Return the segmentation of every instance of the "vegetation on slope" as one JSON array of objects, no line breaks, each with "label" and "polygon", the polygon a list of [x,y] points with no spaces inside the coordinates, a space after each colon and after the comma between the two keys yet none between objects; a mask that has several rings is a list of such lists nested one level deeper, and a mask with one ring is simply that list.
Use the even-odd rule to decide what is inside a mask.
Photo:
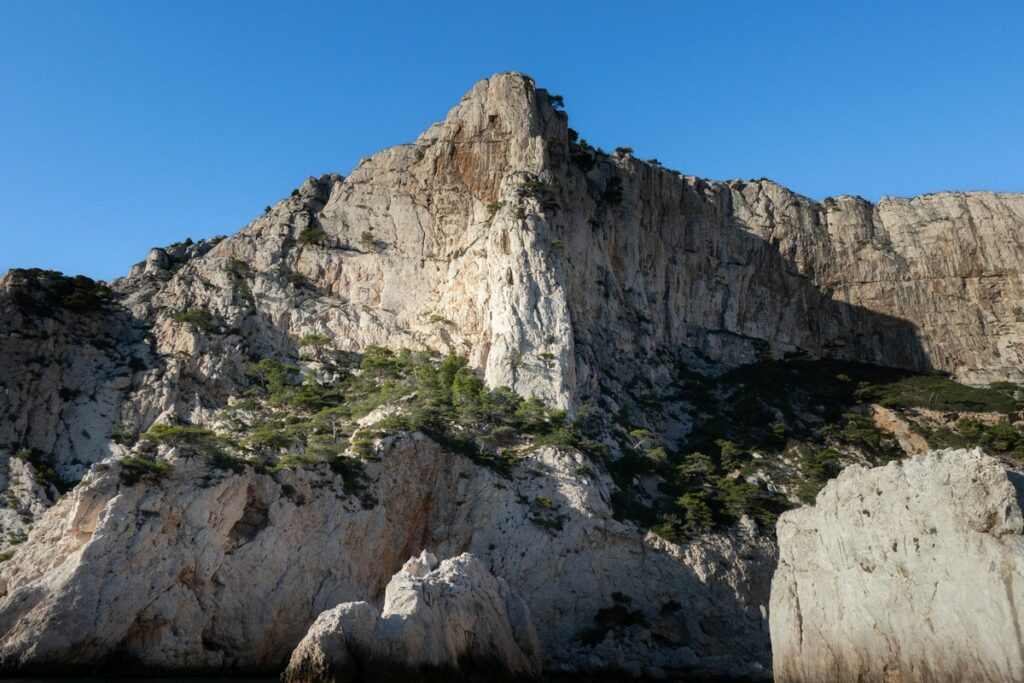
[{"label": "vegetation on slope", "polygon": [[[982,447],[991,454],[1024,463],[1024,427],[1012,422],[1023,407],[1021,387],[1005,382],[985,388],[963,386],[940,374],[913,373],[870,365],[827,360],[811,361],[765,362],[738,367],[716,378],[688,373],[676,389],[692,408],[693,428],[679,449],[666,449],[646,430],[630,430],[622,458],[610,464],[620,489],[617,499],[619,515],[652,525],[658,533],[676,541],[734,522],[742,513],[752,516],[761,526],[770,528],[781,511],[797,503],[812,501],[824,483],[849,463],[881,464],[906,455],[898,437],[877,423],[874,405],[889,409],[930,447]],[[646,497],[635,483],[646,477],[656,481],[659,495]]]},{"label": "vegetation on slope", "polygon": [[524,449],[546,443],[601,452],[604,447],[583,438],[562,411],[552,410],[536,399],[525,399],[506,388],[490,389],[467,366],[467,359],[452,354],[442,357],[433,352],[395,352],[371,346],[360,356],[332,351],[320,335],[308,335],[301,340],[322,360],[319,379],[311,373],[302,376],[299,367],[264,358],[249,368],[253,386],[222,410],[217,430],[189,425],[156,425],[141,436],[142,441],[173,446],[191,454],[207,457],[218,469],[234,469],[250,464],[266,472],[325,464],[340,472],[359,468],[352,459],[375,459],[374,440],[380,437],[404,431],[421,431],[452,451],[507,474]]},{"label": "vegetation on slope", "polygon": [[11,269],[10,275],[13,286],[13,298],[19,307],[33,316],[51,317],[61,309],[82,313],[101,310],[103,306],[112,300],[112,292],[106,285],[81,275],[70,277],[56,271],[35,268],[31,269]]},{"label": "vegetation on slope", "polygon": [[[533,398],[524,398],[507,388],[489,388],[461,356],[368,347],[361,355],[337,351],[324,334],[307,334],[298,342],[306,361],[294,365],[265,357],[249,366],[250,387],[227,403],[212,425],[155,425],[142,435],[117,433],[118,443],[139,445],[121,462],[124,482],[157,481],[171,470],[168,463],[160,461],[151,445],[162,444],[208,459],[215,469],[237,472],[249,465],[269,474],[287,468],[327,467],[346,476],[346,486],[358,491],[363,477],[361,463],[376,458],[376,439],[404,431],[421,431],[449,450],[507,475],[528,450],[546,444],[581,451],[612,476],[617,486],[612,501],[617,514],[676,542],[732,526],[746,516],[769,534],[780,512],[813,498],[823,485],[849,463],[879,464],[906,455],[899,439],[875,419],[876,405],[891,409],[913,434],[932,447],[982,447],[992,454],[1024,463],[1024,427],[1014,421],[1023,407],[1021,387],[1006,382],[987,388],[966,387],[938,374],[923,374],[839,361],[764,362],[736,368],[714,378],[682,370],[674,390],[690,409],[692,428],[684,440],[672,442],[653,432],[624,423],[610,425],[586,406],[573,419]],[[53,481],[52,456],[27,450],[18,455],[31,463],[40,481]]]}]

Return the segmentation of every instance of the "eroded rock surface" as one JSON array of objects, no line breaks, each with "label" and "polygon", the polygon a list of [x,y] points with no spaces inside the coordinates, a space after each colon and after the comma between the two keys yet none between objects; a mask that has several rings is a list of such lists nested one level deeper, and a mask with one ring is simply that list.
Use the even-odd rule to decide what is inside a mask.
[{"label": "eroded rock surface", "polygon": [[[744,674],[765,673],[770,664],[764,611],[774,551],[767,540],[715,537],[679,547],[612,519],[609,503],[612,484],[581,456],[543,447],[531,454],[507,479],[464,458],[445,452],[424,436],[390,437],[382,446],[383,460],[367,464],[366,489],[357,494],[324,465],[320,470],[284,470],[273,475],[219,472],[201,458],[172,458],[176,469],[164,480],[127,486],[120,481],[117,464],[95,466],[88,479],[47,512],[14,558],[0,567],[0,667],[25,673],[88,670],[102,662],[121,661],[149,671],[251,671],[277,674],[318,614],[343,602],[380,599],[393,573],[420,547],[445,557],[468,551],[526,601],[533,616],[548,671],[642,672],[648,665],[668,670]],[[629,619],[614,618],[624,609]]]},{"label": "eroded rock surface", "polygon": [[1001,683],[1024,680],[1024,647],[1019,625],[1024,617],[1024,524],[1019,477],[979,451],[946,450],[875,468],[849,467],[821,491],[815,505],[783,514],[778,525],[780,556],[772,586],[770,615],[775,681],[782,683],[876,682],[935,683],[966,681]]},{"label": "eroded rock surface", "polygon": [[436,557],[426,551],[406,562],[386,586],[382,612],[366,602],[346,602],[320,615],[292,655],[282,679],[287,683],[318,683],[359,679],[370,681],[401,674],[438,677],[453,675],[482,677],[487,680],[534,678],[540,674],[542,662],[541,648],[526,604],[502,579],[494,577],[480,560],[467,553],[438,564]]}]

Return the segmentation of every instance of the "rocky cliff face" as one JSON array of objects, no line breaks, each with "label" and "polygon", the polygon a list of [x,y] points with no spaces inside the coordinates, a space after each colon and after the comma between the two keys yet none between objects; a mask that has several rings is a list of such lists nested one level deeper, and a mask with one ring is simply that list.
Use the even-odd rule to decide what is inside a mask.
[{"label": "rocky cliff face", "polygon": [[[5,328],[3,372],[9,414],[0,428],[2,441],[55,453],[62,463],[95,461],[111,452],[107,438],[113,424],[142,429],[161,415],[202,422],[206,408],[244,381],[244,368],[252,357],[296,355],[295,340],[311,332],[326,334],[340,347],[358,351],[373,343],[406,348],[455,349],[483,371],[487,381],[573,409],[582,403],[600,404],[609,413],[641,407],[638,384],[671,385],[680,364],[695,368],[787,356],[829,356],[897,366],[947,369],[966,381],[1023,380],[1024,196],[983,193],[951,193],[870,203],[849,196],[817,203],[768,181],[718,183],[689,177],[623,154],[607,155],[571,140],[566,117],[527,76],[504,74],[479,82],[447,116],[409,145],[391,148],[363,161],[347,176],[312,177],[289,197],[233,236],[217,242],[155,250],[125,278],[114,283],[114,309],[83,314],[60,310],[41,322],[17,300],[24,287],[9,275],[0,285]],[[172,316],[195,308],[213,316],[207,329],[174,321]],[[685,424],[679,409],[668,408],[652,422]],[[48,357],[46,375],[37,360]]]},{"label": "rocky cliff face", "polygon": [[[655,648],[666,667],[748,672],[767,662],[767,642],[758,617],[769,550],[743,533],[677,546],[630,529],[622,542],[609,505],[593,507],[577,541],[591,565],[575,567],[561,551],[538,556],[536,533],[519,542],[486,527],[498,523],[491,510],[474,508],[448,527],[427,525],[420,508],[358,513],[322,566],[306,552],[309,535],[338,531],[333,516],[357,514],[318,488],[304,494],[310,519],[292,519],[282,485],[255,473],[213,479],[182,466],[169,486],[117,488],[112,476],[100,476],[63,499],[41,523],[42,512],[98,461],[131,455],[134,440],[153,425],[221,426],[226,404],[266,383],[250,371],[260,359],[292,364],[314,385],[343,374],[317,357],[321,342],[336,350],[362,352],[372,345],[457,352],[493,387],[506,386],[594,421],[612,461],[641,447],[627,435],[642,426],[661,438],[661,470],[676,468],[683,443],[707,408],[691,392],[737,363],[784,358],[838,358],[906,368],[939,368],[969,382],[1024,379],[1024,195],[952,193],[871,203],[847,196],[815,203],[767,180],[712,182],[671,171],[621,150],[609,155],[577,139],[556,99],[521,74],[500,74],[477,84],[446,117],[415,140],[364,159],[350,174],[312,178],[231,237],[155,249],[125,277],[107,286],[39,271],[13,271],[0,279],[0,513],[7,594],[0,602],[7,662],[46,665],[121,656],[166,669],[260,668],[280,660],[317,614],[340,601],[378,595],[399,561],[423,546],[448,557],[470,549],[530,602],[553,667],[634,669]],[[636,614],[655,624],[667,592],[686,605],[682,640],[653,648]],[[599,612],[635,621],[628,636],[579,648],[571,638]],[[624,470],[617,480],[647,499],[680,497],[679,483]],[[244,540],[274,509],[282,516],[277,544]],[[436,491],[418,486],[412,500],[430,500],[462,489],[442,477]],[[254,617],[239,606],[276,591],[283,596]],[[177,534],[182,528],[213,535],[199,550]],[[356,539],[377,564],[365,566],[347,552]],[[759,469],[741,486],[771,488]],[[126,579],[116,575],[120,565],[150,568]],[[756,558],[721,568],[754,544]],[[482,469],[452,469],[480,482]],[[714,480],[737,482],[731,465]],[[247,583],[267,565],[266,582]],[[319,581],[288,574],[297,566]],[[602,478],[606,504],[615,486]],[[308,605],[288,616],[283,605]],[[738,663],[727,648],[747,653]]]},{"label": "rocky cliff face", "polygon": [[970,681],[1007,683],[1024,679],[1024,653],[1019,625],[1024,610],[1024,531],[1019,488],[1020,478],[978,451],[948,450],[873,469],[850,467],[821,491],[815,505],[784,514],[777,525],[781,558],[772,585],[770,618],[775,680],[779,683],[862,681],[945,682]]},{"label": "rocky cliff face", "polygon": [[169,458],[176,468],[165,480],[126,485],[120,465],[95,465],[88,480],[47,512],[16,556],[0,568],[0,669],[27,672],[90,670],[100,665],[168,672],[281,671],[290,653],[320,613],[345,601],[379,600],[392,575],[418,547],[447,557],[470,551],[527,602],[543,646],[545,668],[552,671],[641,671],[646,667],[748,675],[766,672],[769,662],[765,613],[773,547],[765,540],[714,538],[680,548],[610,518],[610,483],[577,455],[540,448],[508,480],[462,457],[447,453],[423,436],[401,436],[384,442],[381,462],[367,464],[365,490],[358,492],[358,480],[321,470],[284,470],[272,475],[218,471],[202,458]]}]

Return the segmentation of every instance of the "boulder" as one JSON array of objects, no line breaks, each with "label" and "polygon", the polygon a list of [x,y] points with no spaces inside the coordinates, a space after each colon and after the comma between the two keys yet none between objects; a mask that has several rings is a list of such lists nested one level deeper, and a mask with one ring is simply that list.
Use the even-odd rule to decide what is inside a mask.
[{"label": "boulder", "polygon": [[543,654],[524,599],[511,591],[503,579],[495,577],[479,559],[467,553],[440,563],[425,550],[419,557],[411,558],[390,581],[385,592],[383,611],[379,614],[368,602],[347,602],[321,614],[293,653],[282,679],[287,683],[331,683],[356,680],[377,680],[405,675],[447,677],[454,674],[490,680],[532,678],[540,675]]},{"label": "boulder", "polygon": [[780,556],[771,591],[770,625],[776,683],[874,682],[939,683],[962,681],[1005,683],[1024,680],[1024,642],[1020,625],[1024,617],[1024,531],[1018,475],[976,450],[942,450],[872,469],[849,467],[823,489],[813,506],[785,513],[778,522]]}]

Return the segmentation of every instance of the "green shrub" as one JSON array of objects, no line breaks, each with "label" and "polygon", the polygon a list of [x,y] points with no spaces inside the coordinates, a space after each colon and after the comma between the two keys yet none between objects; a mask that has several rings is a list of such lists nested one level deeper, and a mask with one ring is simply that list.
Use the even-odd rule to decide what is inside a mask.
[{"label": "green shrub", "polygon": [[207,310],[199,308],[194,308],[172,313],[172,319],[176,322],[190,325],[194,330],[210,332],[216,329],[214,316]]},{"label": "green shrub", "polygon": [[407,359],[397,355],[388,349],[378,346],[372,345],[364,349],[363,356],[360,362],[360,370],[379,381],[386,378],[399,378],[408,367]]},{"label": "green shrub", "polygon": [[247,374],[257,379],[262,389],[273,393],[281,391],[290,385],[294,376],[299,375],[299,369],[294,366],[283,364],[273,359],[265,358],[249,366]]},{"label": "green shrub", "polygon": [[218,435],[211,430],[202,427],[158,424],[152,427],[140,437],[144,440],[152,441],[166,445],[179,448],[188,454],[207,458],[217,469],[240,471],[244,468],[244,463],[230,455],[226,450],[228,443],[227,439]]},{"label": "green shrub", "polygon": [[105,284],[81,275],[69,277],[57,271],[38,269],[11,269],[10,274],[13,286],[13,299],[20,307],[38,315],[51,315],[61,308],[78,313],[86,313],[100,310],[113,299],[113,291]]},{"label": "green shrub", "polygon": [[676,500],[676,504],[684,514],[683,522],[684,529],[691,532],[702,532],[710,530],[714,525],[714,518],[709,501],[710,496],[707,491],[697,491],[684,494]]},{"label": "green shrub", "polygon": [[358,459],[340,455],[330,460],[329,463],[332,471],[342,476],[344,489],[348,495],[362,492],[366,487],[366,481],[365,468],[363,462]]},{"label": "green shrub", "polygon": [[323,244],[326,240],[327,236],[326,231],[322,228],[317,226],[309,225],[301,230],[298,239],[299,244],[304,245]]},{"label": "green shrub", "polygon": [[305,334],[298,342],[300,347],[311,347],[315,349],[322,349],[331,346],[331,339],[325,335],[316,333]]},{"label": "green shrub", "polygon": [[142,439],[177,447],[186,446],[200,446],[217,437],[213,431],[203,427],[161,424],[155,424],[148,431],[141,435]]},{"label": "green shrub", "polygon": [[312,468],[324,464],[324,461],[313,457],[294,454],[290,454],[280,457],[274,465],[266,471],[269,473],[275,473],[285,469],[303,469]]},{"label": "green shrub", "polygon": [[439,325],[449,327],[454,326],[454,322],[440,314],[432,314],[429,319],[429,323],[435,325]]},{"label": "green shrub", "polygon": [[249,264],[244,261],[235,258],[231,258],[228,262],[226,269],[232,275],[239,277],[244,277],[249,275],[251,271]]},{"label": "green shrub", "polygon": [[372,232],[370,231],[363,231],[360,236],[359,242],[362,247],[367,250],[376,250],[377,246],[377,241]]},{"label": "green shrub", "polygon": [[890,408],[908,408],[919,407],[949,411],[977,411],[1010,413],[1019,409],[1020,405],[1013,396],[1000,389],[994,388],[973,387],[960,384],[941,374],[913,375],[889,383],[868,385],[861,394],[864,398]]},{"label": "green shrub", "polygon": [[121,469],[120,476],[123,483],[128,486],[132,486],[142,480],[157,481],[164,478],[170,474],[173,468],[171,464],[162,460],[153,460],[141,457],[127,456],[120,460]]},{"label": "green shrub", "polygon": [[281,425],[270,424],[265,423],[257,426],[249,433],[248,439],[250,446],[258,449],[276,451],[293,446],[296,442],[295,437],[284,432]]},{"label": "green shrub", "polygon": [[[596,154],[594,148],[584,139],[579,139],[578,144],[572,144],[570,148],[570,158],[573,164],[583,173],[588,173],[596,164]],[[575,138],[570,137],[571,142],[575,142]]]},{"label": "green shrub", "polygon": [[285,277],[288,284],[297,289],[302,289],[311,288],[311,284],[307,278],[301,274],[294,272],[290,272]]},{"label": "green shrub", "polygon": [[46,453],[36,449],[23,448],[14,453],[14,457],[23,460],[30,465],[34,477],[39,483],[53,485],[60,493],[64,493],[70,489],[57,474],[56,467],[56,456],[51,453]]}]

